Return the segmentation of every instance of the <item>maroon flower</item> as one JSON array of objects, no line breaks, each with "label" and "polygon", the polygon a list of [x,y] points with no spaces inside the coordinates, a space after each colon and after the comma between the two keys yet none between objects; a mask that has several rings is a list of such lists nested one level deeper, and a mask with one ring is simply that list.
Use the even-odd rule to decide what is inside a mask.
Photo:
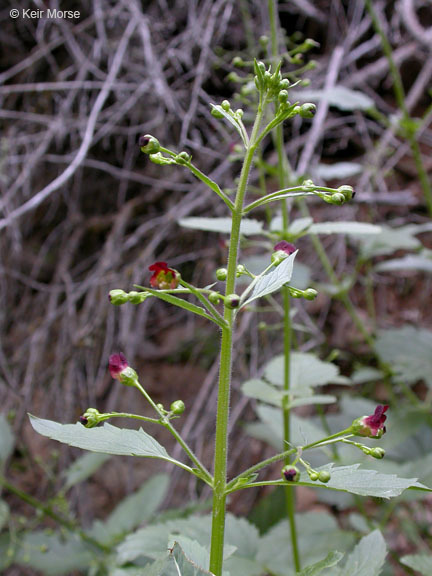
[{"label": "maroon flower", "polygon": [[364,416],[355,420],[354,421],[351,428],[353,434],[359,436],[375,438],[381,438],[386,431],[384,424],[387,418],[385,413],[388,409],[389,405],[378,405],[372,415],[368,416]]},{"label": "maroon flower", "polygon": [[150,284],[153,288],[162,289],[175,289],[179,284],[180,278],[180,274],[175,270],[169,268],[166,262],[156,262],[149,267],[149,270],[154,273],[150,279]]},{"label": "maroon flower", "polygon": [[296,251],[296,249],[295,245],[284,240],[282,240],[274,246],[274,251],[282,251],[289,255],[290,255]]},{"label": "maroon flower", "polygon": [[110,355],[109,362],[109,370],[112,378],[116,379],[120,381],[120,377],[122,372],[129,366],[125,357],[122,353],[117,354]]},{"label": "maroon flower", "polygon": [[282,470],[281,472],[284,479],[289,482],[297,482],[300,478],[300,473],[299,469],[295,466],[291,465],[286,465]]}]

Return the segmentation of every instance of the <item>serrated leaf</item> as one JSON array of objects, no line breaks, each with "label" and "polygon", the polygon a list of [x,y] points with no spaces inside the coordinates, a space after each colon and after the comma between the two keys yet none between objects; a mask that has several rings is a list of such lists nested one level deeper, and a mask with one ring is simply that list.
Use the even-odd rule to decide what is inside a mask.
[{"label": "serrated leaf", "polygon": [[10,426],[4,415],[0,413],[0,466],[7,460],[12,453],[14,448],[15,440],[14,435]]},{"label": "serrated leaf", "polygon": [[361,222],[351,221],[338,221],[336,222],[323,222],[313,223],[308,230],[308,233],[317,234],[335,234],[358,235],[373,235],[380,234],[381,230],[381,227],[377,225]]},{"label": "serrated leaf", "polygon": [[110,544],[113,540],[124,534],[128,533],[141,524],[147,521],[156,511],[162,503],[166,495],[169,485],[169,476],[165,474],[159,474],[150,478],[138,491],[122,500],[105,521],[95,521],[90,531],[90,535],[103,544]]},{"label": "serrated leaf", "polygon": [[172,576],[212,576],[212,573],[196,564],[186,556],[180,545],[176,542],[170,553],[175,562],[175,567],[178,568],[178,572],[173,572]]},{"label": "serrated leaf", "polygon": [[[222,234],[230,234],[232,225],[232,219],[229,217],[214,218],[196,217],[190,217],[184,218],[178,220],[179,225],[183,227],[193,229],[219,233]],[[263,224],[257,220],[253,219],[242,219],[240,231],[243,236],[256,235],[262,233],[263,228]]]},{"label": "serrated leaf", "polygon": [[33,569],[37,570],[47,576],[55,576],[66,575],[76,570],[84,570],[90,566],[95,560],[95,552],[90,550],[76,535],[68,535],[61,539],[57,535],[39,531],[34,532],[24,534],[20,542],[20,546],[16,556],[15,562],[24,566],[29,566]]},{"label": "serrated leaf", "polygon": [[300,479],[300,484],[310,486],[343,491],[363,496],[370,496],[384,498],[389,498],[398,496],[406,489],[413,488],[428,489],[421,484],[417,482],[417,478],[401,478],[393,474],[382,474],[374,470],[359,469],[360,464],[356,464],[347,466],[333,467],[333,463],[318,468],[318,470],[328,470],[331,474],[331,479],[326,485],[319,482],[310,482],[306,473],[302,473]]},{"label": "serrated leaf", "polygon": [[277,267],[271,270],[257,281],[250,297],[241,305],[243,307],[249,304],[253,301],[260,298],[271,294],[279,290],[282,286],[290,281],[292,276],[295,257],[297,256],[298,250],[296,251],[283,260]]},{"label": "serrated leaf", "polygon": [[74,461],[65,472],[66,481],[65,482],[65,488],[66,490],[90,477],[111,457],[107,454],[93,453],[89,454],[85,454]]},{"label": "serrated leaf", "polygon": [[394,259],[379,263],[375,266],[375,270],[380,272],[403,271],[415,271],[427,273],[432,273],[432,259],[421,255],[407,255],[402,258]]},{"label": "serrated leaf", "polygon": [[432,555],[420,554],[416,554],[414,555],[408,555],[401,558],[401,563],[416,571],[420,572],[424,576],[430,576],[432,573]]},{"label": "serrated leaf", "polygon": [[379,332],[375,343],[375,349],[381,360],[385,363],[389,364],[396,377],[404,381],[409,384],[413,384],[422,379],[432,388],[432,331],[424,329],[420,329],[410,326],[403,326],[405,327],[388,330],[383,330]]},{"label": "serrated leaf", "polygon": [[212,110],[217,110],[218,113],[222,114],[225,119],[234,127],[240,136],[243,142],[245,147],[247,148],[248,144],[238,122],[228,113],[219,105],[210,104],[212,108]]},{"label": "serrated leaf", "polygon": [[29,415],[31,424],[35,431],[42,435],[66,444],[79,448],[95,452],[101,452],[107,454],[137,456],[161,459],[176,464],[182,465],[169,456],[165,449],[151,436],[142,430],[122,429],[106,423],[101,427],[87,429],[79,423],[75,424],[63,424]]},{"label": "serrated leaf", "polygon": [[318,178],[320,178],[326,181],[336,179],[340,180],[348,178],[361,173],[364,169],[364,166],[362,164],[353,162],[337,162],[332,164],[319,164],[315,167],[314,172]]},{"label": "serrated leaf", "polygon": [[[346,381],[341,381],[339,369],[335,364],[321,360],[313,353],[298,352],[296,351],[291,353],[290,368],[290,387],[295,390],[302,388],[307,388],[324,385],[332,383],[346,383]],[[284,384],[284,355],[277,355],[266,366],[264,372],[264,377],[274,385],[282,387]]]},{"label": "serrated leaf", "polygon": [[362,92],[353,90],[340,85],[337,85],[327,90],[315,90],[311,89],[296,91],[289,96],[292,95],[294,99],[301,98],[302,101],[311,101],[315,102],[324,100],[328,102],[330,106],[333,106],[343,111],[368,110],[375,107],[374,101],[368,96]]},{"label": "serrated leaf", "polygon": [[339,561],[343,558],[343,554],[337,551],[332,551],[322,560],[313,564],[313,565],[308,566],[299,572],[297,576],[317,576],[322,573],[324,569],[332,567],[339,563]]},{"label": "serrated leaf", "polygon": [[344,576],[379,576],[382,570],[387,552],[385,540],[379,530],[376,530],[362,538],[358,545],[354,548],[353,552],[349,555],[343,572]]}]

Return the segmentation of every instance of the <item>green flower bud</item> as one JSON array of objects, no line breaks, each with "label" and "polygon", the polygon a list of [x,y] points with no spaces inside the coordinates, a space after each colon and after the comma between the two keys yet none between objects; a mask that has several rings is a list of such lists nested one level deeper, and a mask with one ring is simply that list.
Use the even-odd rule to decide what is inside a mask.
[{"label": "green flower bud", "polygon": [[166,411],[164,409],[164,407],[162,403],[158,403],[157,405],[156,403],[156,406],[158,409],[159,410],[162,412]]},{"label": "green flower bud", "polygon": [[385,454],[385,450],[383,448],[379,447],[375,447],[370,450],[370,455],[375,458],[377,459],[381,459],[384,458]]},{"label": "green flower bud", "polygon": [[280,90],[286,90],[289,88],[290,84],[289,80],[287,79],[283,79],[279,82],[279,86]]},{"label": "green flower bud", "polygon": [[221,119],[225,117],[224,116],[220,110],[215,107],[212,107],[211,111],[211,115],[215,118],[217,119]]},{"label": "green flower bud", "polygon": [[109,292],[109,299],[112,305],[122,305],[128,302],[129,300],[128,294],[122,290],[118,289],[114,289]]},{"label": "green flower bud", "polygon": [[232,61],[232,65],[236,67],[241,67],[244,65],[244,61],[243,60],[240,56],[235,56]]},{"label": "green flower bud", "polygon": [[326,483],[330,481],[331,475],[329,471],[323,470],[325,471],[320,471],[318,474],[318,480],[319,480],[324,483]]},{"label": "green flower bud", "polygon": [[91,428],[97,426],[101,420],[101,416],[102,416],[98,410],[94,408],[88,408],[84,414],[79,418],[80,423],[84,425],[87,428]]},{"label": "green flower bud", "polygon": [[311,288],[307,288],[303,293],[303,297],[308,300],[314,300],[316,297],[318,293],[315,289]]},{"label": "green flower bud", "polygon": [[242,118],[244,114],[244,110],[240,108],[235,111],[235,116],[239,119],[241,119]]},{"label": "green flower bud", "polygon": [[141,304],[143,302],[150,296],[150,292],[142,292],[133,291],[129,292],[128,297],[129,302],[135,305]]},{"label": "green flower bud", "polygon": [[135,370],[129,366],[128,366],[122,370],[119,375],[119,381],[123,384],[127,386],[131,386],[134,387],[137,385],[138,381],[138,376]]},{"label": "green flower bud", "polygon": [[220,302],[221,298],[221,294],[215,291],[212,291],[208,296],[209,301],[213,304],[217,304]]},{"label": "green flower bud", "polygon": [[287,103],[288,99],[288,91],[286,90],[280,90],[280,91],[278,95],[278,101],[281,103]]},{"label": "green flower bud", "polygon": [[335,205],[340,205],[344,204],[346,199],[344,194],[336,192],[330,196],[324,196],[323,198],[325,202]]},{"label": "green flower bud", "polygon": [[153,154],[159,152],[160,148],[160,144],[158,140],[151,135],[147,134],[140,137],[139,141],[139,145],[142,152],[148,154]]},{"label": "green flower bud", "polygon": [[338,188],[338,193],[340,193],[344,195],[346,201],[350,201],[355,195],[355,193],[352,187],[348,185],[343,185]]},{"label": "green flower bud", "polygon": [[245,266],[241,264],[238,264],[236,270],[236,276],[239,277],[244,274],[245,274],[246,270]]},{"label": "green flower bud", "polygon": [[241,81],[241,79],[239,75],[236,72],[232,71],[227,75],[226,79],[228,82],[232,82],[236,83],[240,81]]},{"label": "green flower bud", "polygon": [[226,112],[228,112],[231,108],[230,102],[228,100],[224,100],[221,104],[222,109]]},{"label": "green flower bud", "polygon": [[183,401],[181,400],[176,400],[171,404],[170,409],[171,412],[176,415],[182,415],[185,410],[185,405]]},{"label": "green flower bud", "polygon": [[182,151],[175,157],[176,163],[180,165],[186,165],[190,163],[191,159],[191,157],[187,152],[183,151]]},{"label": "green flower bud", "polygon": [[221,281],[225,281],[227,277],[227,269],[225,268],[220,268],[216,270],[216,276],[217,280]]},{"label": "green flower bud", "polygon": [[225,297],[224,303],[227,308],[234,309],[238,307],[240,303],[240,297],[236,294],[230,294]]},{"label": "green flower bud", "polygon": [[308,469],[307,472],[312,482],[313,481],[317,481],[319,476],[318,473],[311,469]]},{"label": "green flower bud", "polygon": [[267,71],[266,70],[264,62],[260,61],[258,63],[257,61],[257,66],[261,73],[262,74],[263,74]]},{"label": "green flower bud", "polygon": [[161,166],[168,165],[172,165],[177,163],[174,159],[163,156],[162,153],[158,152],[159,153],[151,153],[149,156],[150,161],[158,165],[163,165]]},{"label": "green flower bud", "polygon": [[269,37],[265,35],[261,35],[259,39],[259,43],[262,48],[266,48],[269,42]]},{"label": "green flower bud", "polygon": [[299,469],[295,466],[291,465],[286,465],[281,471],[282,478],[289,482],[297,482],[300,478],[300,473]]},{"label": "green flower bud", "polygon": [[304,103],[300,108],[300,109],[299,113],[302,118],[313,118],[316,112],[316,105],[311,103]]}]

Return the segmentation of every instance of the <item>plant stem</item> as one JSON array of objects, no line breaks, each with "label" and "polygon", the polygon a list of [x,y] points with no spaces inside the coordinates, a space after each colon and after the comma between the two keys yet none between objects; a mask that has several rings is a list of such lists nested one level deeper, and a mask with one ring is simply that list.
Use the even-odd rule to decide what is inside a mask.
[{"label": "plant stem", "polygon": [[[211,544],[210,557],[210,571],[216,576],[222,576],[226,506],[226,490],[229,410],[232,361],[232,348],[234,315],[232,309],[225,307],[224,318],[227,324],[222,330],[222,336],[220,352],[220,365],[218,391],[214,464],[214,477]],[[234,293],[240,236],[240,228],[244,202],[248,180],[256,147],[256,141],[262,119],[264,104],[260,95],[257,114],[246,153],[238,185],[232,217],[232,223],[227,268],[226,295]]]}]

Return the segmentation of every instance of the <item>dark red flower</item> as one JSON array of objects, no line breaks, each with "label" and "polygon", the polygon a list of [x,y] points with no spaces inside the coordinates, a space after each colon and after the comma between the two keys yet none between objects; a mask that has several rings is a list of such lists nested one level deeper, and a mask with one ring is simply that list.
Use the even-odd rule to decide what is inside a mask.
[{"label": "dark red flower", "polygon": [[354,435],[375,438],[380,438],[386,431],[384,424],[387,418],[385,413],[388,409],[389,405],[378,405],[372,415],[368,416],[364,416],[355,420],[354,421],[351,428]]},{"label": "dark red flower", "polygon": [[128,363],[125,357],[122,353],[117,354],[110,355],[109,362],[109,370],[112,378],[116,379],[120,381],[120,376],[123,371],[128,367]]},{"label": "dark red flower", "polygon": [[282,240],[274,246],[274,251],[282,251],[289,255],[290,255],[296,251],[296,249],[295,245],[284,240]]},{"label": "dark red flower", "polygon": [[175,289],[179,284],[180,278],[180,274],[175,270],[169,268],[166,262],[156,262],[150,266],[149,270],[153,272],[153,274],[150,279],[150,284],[153,288],[162,289]]}]

